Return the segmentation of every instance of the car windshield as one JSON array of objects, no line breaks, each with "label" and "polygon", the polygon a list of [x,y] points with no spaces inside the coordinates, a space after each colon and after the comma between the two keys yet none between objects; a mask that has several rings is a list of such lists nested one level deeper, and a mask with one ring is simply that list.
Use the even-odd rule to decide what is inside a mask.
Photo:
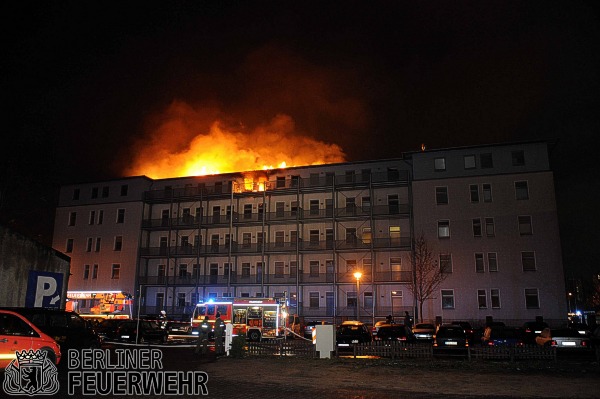
[{"label": "car windshield", "polygon": [[418,324],[414,327],[417,329],[432,329],[433,331],[434,327],[433,324]]},{"label": "car windshield", "polygon": [[562,329],[558,330],[552,330],[551,332],[551,336],[554,337],[581,337],[581,333],[580,335],[577,330],[567,329]]},{"label": "car windshield", "polygon": [[361,332],[362,330],[362,326],[352,325],[350,326],[341,326],[339,330],[337,331],[341,334],[357,334]]},{"label": "car windshield", "polygon": [[447,337],[460,338],[465,336],[464,330],[461,328],[440,328],[437,335],[441,337]]}]

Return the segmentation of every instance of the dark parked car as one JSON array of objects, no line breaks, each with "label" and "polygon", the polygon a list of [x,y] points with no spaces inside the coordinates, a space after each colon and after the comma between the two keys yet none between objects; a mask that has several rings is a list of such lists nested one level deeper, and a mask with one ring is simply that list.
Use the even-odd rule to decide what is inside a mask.
[{"label": "dark parked car", "polygon": [[354,344],[370,342],[372,341],[372,337],[370,331],[364,323],[357,321],[347,321],[339,325],[336,331],[336,339],[337,347],[341,349],[350,347]]},{"label": "dark parked car", "polygon": [[5,308],[4,309],[13,311],[22,315],[39,328],[43,332],[53,338],[60,346],[62,353],[66,353],[70,349],[99,348],[101,344],[101,340],[99,336],[90,325],[80,316],[75,312],[44,308],[26,308]]},{"label": "dark parked car", "polygon": [[385,324],[379,326],[377,335],[374,336],[374,340],[381,341],[396,341],[411,342],[411,343],[416,341],[415,337],[410,328],[409,328],[403,324]]},{"label": "dark parked car", "polygon": [[520,328],[508,327],[487,327],[484,332],[482,339],[482,344],[488,346],[523,346],[524,343],[523,338],[523,332]]},{"label": "dark parked car", "polygon": [[542,321],[531,321],[529,322],[525,322],[523,326],[523,332],[524,334],[523,339],[525,344],[535,344],[535,339],[544,329],[549,327],[547,323]]},{"label": "dark parked car", "polygon": [[171,334],[186,335],[191,334],[192,330],[192,327],[190,322],[178,321],[168,321],[166,325],[166,330]]},{"label": "dark parked car", "polygon": [[464,329],[468,339],[469,339],[469,342],[473,342],[474,336],[474,330],[469,322],[463,321],[454,321],[450,324],[454,325],[458,325],[462,327]]},{"label": "dark parked car", "polygon": [[586,336],[590,336],[592,332],[590,328],[587,324],[583,323],[576,322],[573,322],[569,323],[568,328],[575,330],[579,332],[579,334]]},{"label": "dark parked car", "polygon": [[439,326],[439,327],[434,336],[434,341],[433,345],[437,348],[465,348],[469,345],[466,333],[462,327],[455,325],[447,324]]},{"label": "dark parked car", "polygon": [[420,341],[432,341],[435,334],[435,327],[433,324],[425,323],[418,323],[413,327],[412,331],[416,339]]},{"label": "dark parked car", "polygon": [[159,323],[149,320],[130,320],[122,322],[117,328],[116,333],[116,340],[131,342],[146,343],[151,342],[166,343],[168,339],[168,332],[164,329],[160,327]]},{"label": "dark parked car", "polygon": [[118,326],[124,322],[128,319],[104,319],[98,326],[94,328],[98,335],[104,340],[114,340],[116,337],[116,331]]}]

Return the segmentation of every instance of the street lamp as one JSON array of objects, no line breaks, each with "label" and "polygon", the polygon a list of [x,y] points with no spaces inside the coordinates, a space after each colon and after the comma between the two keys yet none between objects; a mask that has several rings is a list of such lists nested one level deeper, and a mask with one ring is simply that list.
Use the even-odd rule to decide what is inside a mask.
[{"label": "street lamp", "polygon": [[569,313],[573,313],[572,310],[572,295],[574,295],[570,292],[568,292],[568,301]]},{"label": "street lamp", "polygon": [[361,276],[362,278],[362,273],[358,271],[357,271],[353,274],[356,279],[356,284],[357,288],[356,293],[356,317],[358,321],[360,317],[359,306],[360,306],[359,301],[360,280]]}]

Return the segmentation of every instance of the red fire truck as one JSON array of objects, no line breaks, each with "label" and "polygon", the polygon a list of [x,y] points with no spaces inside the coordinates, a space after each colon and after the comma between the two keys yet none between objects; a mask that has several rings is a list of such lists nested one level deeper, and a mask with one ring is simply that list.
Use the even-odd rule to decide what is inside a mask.
[{"label": "red fire truck", "polygon": [[193,313],[191,321],[192,329],[192,334],[198,335],[198,327],[207,315],[212,327],[217,314],[219,312],[224,323],[233,325],[233,335],[245,335],[249,340],[258,341],[264,338],[273,338],[285,336],[288,318],[285,304],[274,298],[244,298],[236,298],[229,301],[211,301],[197,304]]}]

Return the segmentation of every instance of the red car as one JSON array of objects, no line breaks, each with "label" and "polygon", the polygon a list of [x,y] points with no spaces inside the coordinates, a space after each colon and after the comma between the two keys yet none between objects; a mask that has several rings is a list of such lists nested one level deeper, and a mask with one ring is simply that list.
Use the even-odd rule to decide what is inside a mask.
[{"label": "red car", "polygon": [[56,365],[60,362],[61,356],[60,348],[56,341],[42,331],[23,316],[15,312],[6,310],[0,310],[0,368],[4,368],[16,358],[16,351],[41,350],[45,352],[48,359]]}]

